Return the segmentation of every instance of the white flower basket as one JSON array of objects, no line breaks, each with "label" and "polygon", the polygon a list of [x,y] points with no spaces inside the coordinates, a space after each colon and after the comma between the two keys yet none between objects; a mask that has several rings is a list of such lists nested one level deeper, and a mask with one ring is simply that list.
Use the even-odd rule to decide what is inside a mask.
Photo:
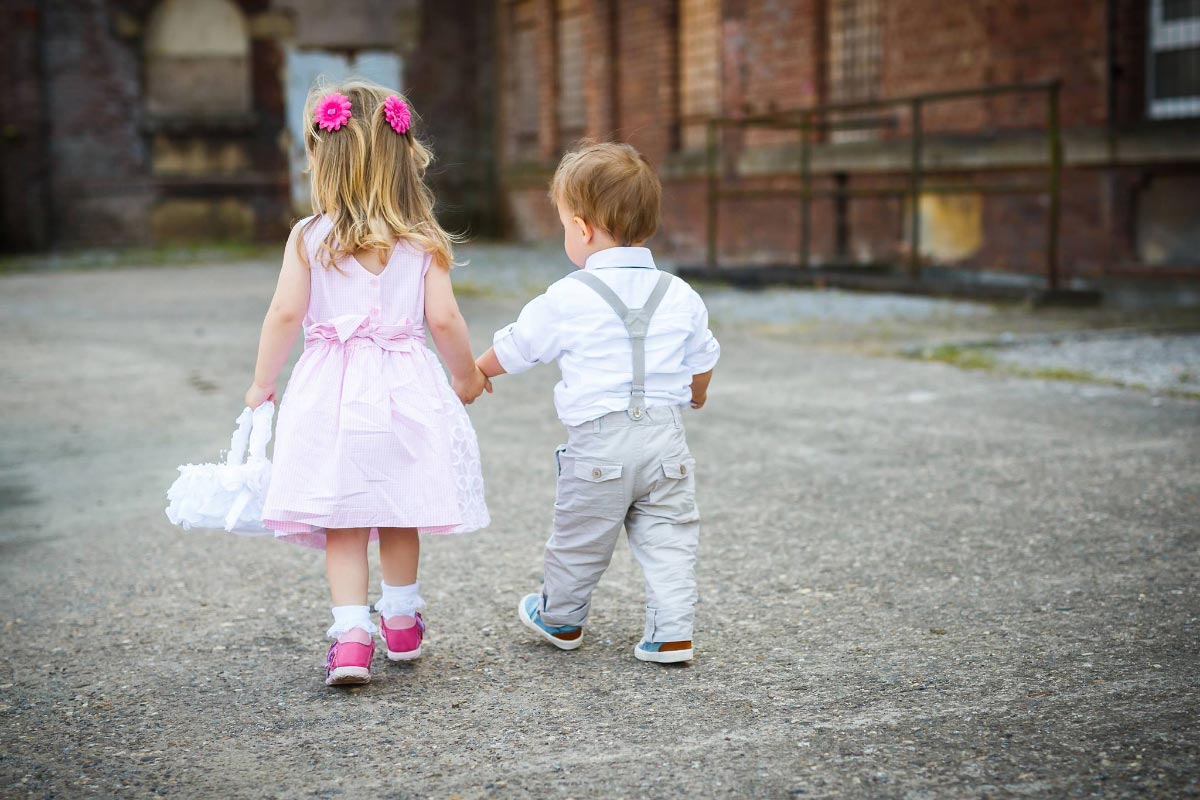
[{"label": "white flower basket", "polygon": [[266,401],[255,410],[246,408],[237,419],[237,425],[224,463],[188,464],[178,468],[180,475],[167,492],[168,506],[165,512],[172,523],[186,530],[197,528],[219,530],[251,536],[272,534],[262,523],[262,507],[270,480],[271,464],[266,455],[266,448],[271,438],[274,404]]}]

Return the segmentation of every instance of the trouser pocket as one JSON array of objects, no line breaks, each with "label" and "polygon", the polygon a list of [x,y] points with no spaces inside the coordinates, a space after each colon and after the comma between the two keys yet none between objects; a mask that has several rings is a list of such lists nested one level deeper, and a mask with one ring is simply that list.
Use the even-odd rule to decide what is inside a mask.
[{"label": "trouser pocket", "polygon": [[622,464],[572,456],[560,451],[558,455],[560,469],[555,504],[556,512],[612,520],[622,520],[627,510],[623,479],[623,469]]},{"label": "trouser pocket", "polygon": [[680,456],[664,459],[656,472],[656,479],[650,491],[638,506],[639,511],[674,522],[693,522],[700,519],[696,501],[695,478],[696,463],[694,458],[686,454]]}]

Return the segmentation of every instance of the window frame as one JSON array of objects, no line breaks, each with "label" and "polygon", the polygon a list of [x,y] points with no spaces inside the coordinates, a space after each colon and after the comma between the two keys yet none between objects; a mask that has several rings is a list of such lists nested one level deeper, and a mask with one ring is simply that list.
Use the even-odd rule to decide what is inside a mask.
[{"label": "window frame", "polygon": [[[721,43],[722,23],[719,3],[713,3],[709,9],[700,9],[688,0],[677,0],[673,8],[672,74],[673,90],[672,129],[670,135],[672,152],[692,152],[703,150],[707,145],[706,126],[709,120],[722,116],[723,53]],[[700,61],[710,72],[702,76],[693,70],[697,51],[700,55]],[[709,46],[710,58],[704,59],[705,49],[695,47],[704,38]],[[705,93],[696,89],[697,82],[701,86],[711,84],[710,92]],[[712,22],[711,30],[707,30],[701,23]],[[704,101],[696,102],[702,96]]]},{"label": "window frame", "polygon": [[1146,62],[1147,78],[1146,89],[1148,117],[1154,120],[1167,120],[1200,117],[1200,93],[1182,97],[1156,98],[1155,56],[1160,53],[1181,49],[1200,48],[1200,15],[1170,22],[1163,21],[1163,0],[1151,0],[1148,9],[1150,17],[1147,32],[1147,57]]},{"label": "window frame", "polygon": [[[884,59],[884,0],[826,0],[824,11],[826,23],[822,34],[824,95],[830,104],[878,101],[881,97]],[[880,139],[880,131],[869,126],[859,128],[835,129],[828,131],[828,141],[835,144],[869,142]],[[851,122],[862,116],[863,112],[844,112],[826,115],[827,122]]]},{"label": "window frame", "polygon": [[[541,105],[538,59],[538,29],[536,11],[532,0],[510,0],[507,10],[511,52],[507,58],[512,94],[512,109],[509,117],[511,124],[505,143],[512,159],[519,162],[536,160],[540,145]],[[534,8],[525,18],[522,13],[522,6]],[[527,63],[522,59],[532,59],[532,63]],[[528,77],[528,85],[523,79]],[[527,67],[531,72],[525,74]]]},{"label": "window frame", "polygon": [[[572,9],[564,9],[565,0],[555,0],[554,11],[554,72],[555,116],[559,150],[567,150],[587,134],[589,110],[586,83],[587,53],[581,49],[586,47],[588,25],[587,10],[582,2],[576,2]],[[564,32],[565,23],[568,19],[578,26],[578,69],[576,73],[564,72],[564,66],[569,63],[564,54],[564,46],[567,42]],[[567,85],[570,80],[577,81],[578,108],[569,109],[566,102]],[[581,115],[579,119],[570,119],[567,110],[577,110]]]}]

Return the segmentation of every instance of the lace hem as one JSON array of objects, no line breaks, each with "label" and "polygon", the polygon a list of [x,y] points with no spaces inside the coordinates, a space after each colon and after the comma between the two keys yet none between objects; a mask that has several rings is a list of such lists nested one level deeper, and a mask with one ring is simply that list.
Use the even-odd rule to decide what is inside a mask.
[{"label": "lace hem", "polygon": [[327,637],[334,640],[343,635],[356,628],[360,628],[364,630],[369,634],[373,636],[379,633],[379,627],[369,620],[364,624],[361,622],[339,624],[335,622],[326,632]]},{"label": "lace hem", "polygon": [[395,616],[413,616],[418,609],[424,608],[426,604],[422,597],[418,596],[407,600],[393,600],[387,603],[382,599],[375,604],[374,608],[382,617],[387,618]]},{"label": "lace hem", "polygon": [[450,411],[448,415],[452,466],[455,473],[462,523],[445,531],[449,533],[462,533],[474,531],[487,527],[490,523],[490,517],[487,509],[480,453],[477,437],[467,412],[451,389],[448,383],[443,382],[443,399]]}]

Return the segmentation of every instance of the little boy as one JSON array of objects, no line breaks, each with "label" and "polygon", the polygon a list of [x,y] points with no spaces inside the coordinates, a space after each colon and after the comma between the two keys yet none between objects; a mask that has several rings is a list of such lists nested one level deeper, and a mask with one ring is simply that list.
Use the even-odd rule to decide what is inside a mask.
[{"label": "little boy", "polygon": [[516,322],[495,333],[493,347],[477,361],[486,377],[522,372],[540,363],[558,362],[563,376],[555,389],[556,410],[568,430],[568,442],[556,452],[559,469],[553,531],[546,546],[542,592],[524,596],[517,609],[522,622],[561,650],[579,648],[593,590],[610,561],[622,525],[646,580],[646,613],[643,640],[633,650],[637,659],[662,663],[691,660],[699,518],[695,498],[695,462],[686,446],[681,407],[702,408],[720,347],[709,330],[705,303],[686,282],[656,269],[650,250],[641,245],[658,229],[662,187],[653,169],[635,149],[622,143],[584,145],[561,159],[549,192],[563,224],[566,254],[579,270],[557,282],[523,309]]}]

